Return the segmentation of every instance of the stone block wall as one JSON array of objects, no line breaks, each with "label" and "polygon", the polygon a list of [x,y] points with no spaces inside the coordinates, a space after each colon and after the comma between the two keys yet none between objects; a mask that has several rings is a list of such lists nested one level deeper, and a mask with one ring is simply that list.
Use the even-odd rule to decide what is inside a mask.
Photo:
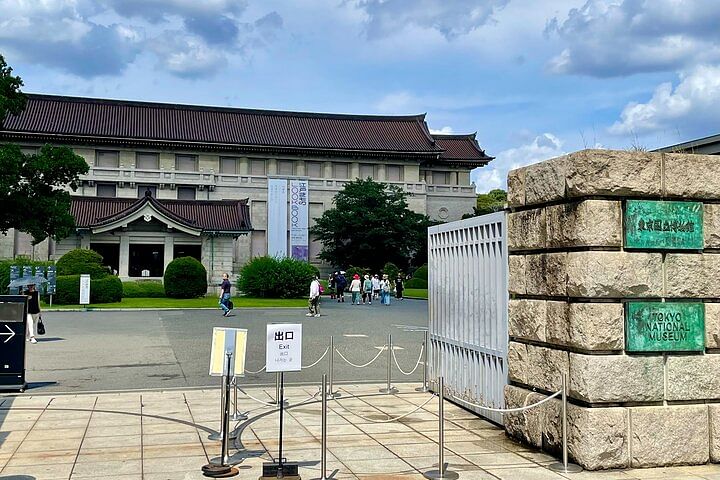
[{"label": "stone block wall", "polygon": [[[510,383],[505,392],[508,408],[531,404],[560,389],[561,373],[569,375],[569,451],[571,459],[588,470],[720,462],[720,402],[720,359],[720,160],[717,156],[586,150],[509,172],[508,180],[510,213],[508,219],[509,277],[509,342],[508,364]],[[626,351],[625,325],[626,305],[629,300],[664,300],[673,301],[701,301],[705,308],[705,352],[634,353]],[[704,249],[694,251],[631,249],[624,246],[624,204],[629,199],[698,201],[703,203]],[[538,408],[504,416],[508,435],[556,454],[560,448],[560,401],[553,400]]]}]

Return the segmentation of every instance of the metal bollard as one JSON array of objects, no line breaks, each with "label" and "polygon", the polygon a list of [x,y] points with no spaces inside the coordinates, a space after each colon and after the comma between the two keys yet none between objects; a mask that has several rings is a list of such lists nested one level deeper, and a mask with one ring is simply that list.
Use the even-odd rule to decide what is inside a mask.
[{"label": "metal bollard", "polygon": [[328,389],[322,391],[334,398],[335,394],[333,389],[334,371],[334,337],[330,335],[329,352],[329,356],[328,363],[329,361],[328,370]]},{"label": "metal bollard", "polygon": [[567,374],[563,373],[561,379],[561,387],[562,391],[561,395],[562,411],[562,463],[557,462],[550,465],[549,468],[554,471],[565,473],[577,473],[583,470],[579,465],[573,464],[568,462],[568,448],[567,441],[568,437],[567,432],[567,391],[568,387]]},{"label": "metal bollard", "polygon": [[247,415],[239,412],[238,405],[238,392],[237,377],[233,377],[232,381],[233,389],[233,413],[230,418],[230,420],[235,421],[243,421],[248,419]]},{"label": "metal bollard", "polygon": [[[226,399],[229,405],[229,382],[226,376],[224,375],[222,376],[221,399],[221,415],[220,428],[218,432],[209,435],[208,439],[212,440],[221,441],[223,438],[225,430],[224,421],[223,422],[224,416]],[[228,433],[228,438],[235,439],[237,435],[235,431],[233,431]]]},{"label": "metal bollard", "polygon": [[424,477],[430,479],[456,479],[460,476],[455,472],[447,471],[444,459],[444,393],[445,389],[444,384],[444,377],[440,376],[438,380],[438,392],[437,392],[439,401],[438,414],[439,421],[438,442],[439,449],[438,456],[438,469],[429,471],[424,474]]},{"label": "metal bollard", "polygon": [[276,391],[275,404],[278,405],[280,404],[280,374],[278,371],[276,374]]},{"label": "metal bollard", "polygon": [[233,355],[231,351],[226,352],[227,361],[226,368],[225,395],[226,400],[223,407],[222,428],[224,434],[222,437],[221,460],[223,466],[228,465],[229,461],[229,450],[230,428],[230,385],[231,387],[230,374]]},{"label": "metal bollard", "polygon": [[392,394],[397,393],[398,390],[391,385],[392,362],[393,348],[392,339],[392,335],[388,333],[387,348],[388,346],[387,365],[387,383],[386,387],[379,390],[382,393]]},{"label": "metal bollard", "polygon": [[327,375],[323,373],[322,380],[322,390],[323,392],[321,406],[322,410],[321,419],[321,475],[319,480],[327,480],[326,474],[327,468],[327,402],[328,396],[327,392],[328,380]]},{"label": "metal bollard", "polygon": [[415,388],[415,391],[421,392],[425,393],[429,391],[428,382],[428,368],[427,366],[428,362],[429,340],[429,330],[425,330],[424,333],[423,348],[424,346],[423,365],[423,383],[422,387]]}]

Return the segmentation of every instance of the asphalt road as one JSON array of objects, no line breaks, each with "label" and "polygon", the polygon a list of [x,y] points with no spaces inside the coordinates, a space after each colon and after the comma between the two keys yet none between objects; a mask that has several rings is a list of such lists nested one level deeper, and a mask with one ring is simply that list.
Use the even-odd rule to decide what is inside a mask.
[{"label": "asphalt road", "polygon": [[[232,317],[224,318],[219,311],[194,310],[116,312],[47,312],[43,314],[48,334],[35,345],[28,344],[27,377],[30,392],[72,392],[187,387],[218,385],[219,379],[208,376],[212,326],[247,328],[249,337],[246,369],[256,371],[265,364],[265,329],[267,323],[303,323],[303,366],[314,362],[326,351],[330,335],[334,336],[336,348],[353,363],[362,364],[372,359],[386,342],[387,334],[392,334],[398,361],[405,371],[411,370],[418,360],[423,333],[412,331],[404,326],[427,328],[427,302],[420,300],[395,301],[388,307],[379,304],[352,306],[347,299],[343,305],[326,299],[321,306],[321,318],[305,318],[306,309],[247,309],[234,311]],[[369,367],[358,369],[348,365],[336,354],[334,371],[337,382],[382,382],[386,377],[386,356],[382,355]],[[319,383],[327,368],[327,357],[315,367],[298,372],[286,373],[285,378],[287,383]],[[240,382],[247,385],[274,385],[276,374],[248,374]],[[399,381],[421,381],[422,366],[412,376],[403,376],[393,365],[393,378]]]}]

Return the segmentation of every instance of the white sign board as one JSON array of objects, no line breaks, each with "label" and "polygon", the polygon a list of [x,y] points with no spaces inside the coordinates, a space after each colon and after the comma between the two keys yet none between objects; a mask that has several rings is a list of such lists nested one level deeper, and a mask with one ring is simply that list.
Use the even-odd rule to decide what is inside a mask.
[{"label": "white sign board", "polygon": [[219,327],[214,327],[213,330],[210,367],[209,375],[214,376],[223,376],[227,367],[227,352],[232,352],[231,367],[229,373],[231,377],[243,376],[244,372],[247,340],[247,329]]},{"label": "white sign board", "polygon": [[268,179],[267,226],[267,252],[268,256],[282,258],[287,257],[287,179],[271,178]]},{"label": "white sign board", "polygon": [[308,261],[309,257],[308,232],[308,179],[294,179],[290,181],[290,190],[289,194],[290,202],[290,247],[291,257],[300,260]]},{"label": "white sign board", "polygon": [[79,291],[79,303],[82,305],[86,305],[90,304],[90,274],[81,274],[80,278]]},{"label": "white sign board", "polygon": [[302,324],[267,324],[266,372],[276,372],[301,371],[302,346]]}]

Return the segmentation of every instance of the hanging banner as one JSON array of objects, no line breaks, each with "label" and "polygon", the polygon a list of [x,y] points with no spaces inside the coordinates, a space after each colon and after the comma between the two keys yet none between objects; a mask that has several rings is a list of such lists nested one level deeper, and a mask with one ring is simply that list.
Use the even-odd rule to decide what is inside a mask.
[{"label": "hanging banner", "polygon": [[292,258],[300,260],[308,261],[309,257],[308,228],[308,181],[305,179],[295,179],[290,181],[290,248]]},{"label": "hanging banner", "polygon": [[267,250],[268,256],[283,258],[287,256],[287,179],[282,179],[270,178],[268,181],[268,194],[267,211],[268,215],[267,224]]}]

